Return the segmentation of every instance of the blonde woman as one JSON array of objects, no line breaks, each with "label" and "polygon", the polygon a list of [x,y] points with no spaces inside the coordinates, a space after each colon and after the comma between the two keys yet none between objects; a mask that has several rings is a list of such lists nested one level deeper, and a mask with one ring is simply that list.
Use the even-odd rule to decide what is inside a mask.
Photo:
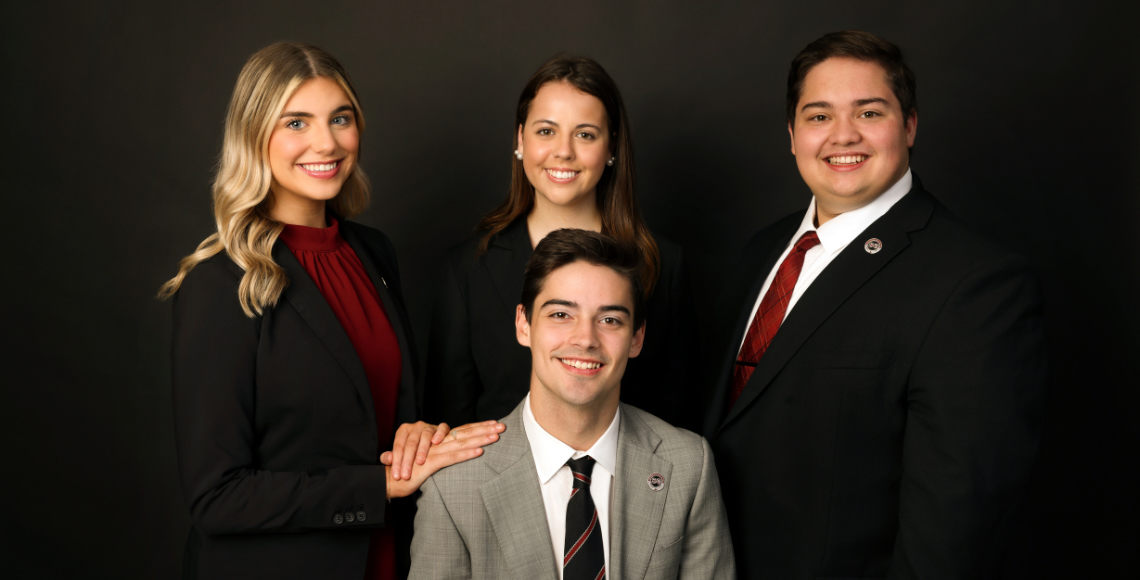
[{"label": "blonde woman", "polygon": [[[159,294],[173,299],[173,395],[180,472],[193,523],[184,553],[186,578],[390,578],[396,576],[398,547],[394,528],[411,529],[396,498],[409,495],[434,470],[481,454],[481,446],[496,439],[502,426],[491,422],[453,429],[420,423],[395,426],[418,416],[414,386],[412,340],[400,289],[395,253],[385,234],[347,220],[367,206],[369,184],[358,163],[364,115],[344,69],[332,56],[314,46],[278,42],[255,53],[240,72],[228,110],[221,158],[212,193],[217,231],[203,241]],[[396,454],[383,465],[378,458],[391,441]]]}]

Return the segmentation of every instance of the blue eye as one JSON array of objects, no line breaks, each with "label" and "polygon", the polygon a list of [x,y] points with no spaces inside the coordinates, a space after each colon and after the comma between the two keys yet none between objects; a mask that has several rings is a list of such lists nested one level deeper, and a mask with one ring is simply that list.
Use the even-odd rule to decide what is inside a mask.
[{"label": "blue eye", "polygon": [[297,130],[304,128],[305,124],[304,122],[298,119],[294,119],[287,122],[285,126],[290,129]]},{"label": "blue eye", "polygon": [[344,125],[346,126],[352,124],[352,118],[348,115],[339,115],[333,118],[332,123],[338,125]]}]

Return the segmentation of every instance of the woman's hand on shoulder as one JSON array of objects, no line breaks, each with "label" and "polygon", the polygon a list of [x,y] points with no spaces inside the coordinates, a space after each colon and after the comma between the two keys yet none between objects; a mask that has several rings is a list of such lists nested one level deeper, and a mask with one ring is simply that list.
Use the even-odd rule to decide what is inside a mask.
[{"label": "woman's hand on shoulder", "polygon": [[402,424],[397,431],[391,451],[384,452],[379,459],[385,465],[389,498],[406,496],[416,491],[426,478],[440,469],[479,456],[482,452],[482,447],[498,440],[499,435],[506,426],[494,420],[465,424],[452,430],[444,423],[434,425],[422,421]]}]

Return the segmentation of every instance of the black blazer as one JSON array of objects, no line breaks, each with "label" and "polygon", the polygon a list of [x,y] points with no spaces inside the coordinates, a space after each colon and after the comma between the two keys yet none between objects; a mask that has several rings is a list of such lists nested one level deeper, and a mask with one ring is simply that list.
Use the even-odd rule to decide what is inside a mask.
[{"label": "black blazer", "polygon": [[[476,258],[477,236],[449,251],[437,292],[425,369],[424,408],[428,420],[444,420],[453,425],[505,416],[511,412],[530,388],[531,351],[517,342],[514,323],[516,308],[520,301],[525,266],[533,251],[525,219],[518,219],[492,239],[486,252]],[[689,379],[694,337],[691,298],[679,246],[657,237],[661,258],[661,271],[658,284],[646,308],[647,331],[642,352],[628,364],[621,388],[622,400],[679,426],[699,427],[701,416],[692,411],[693,396],[700,396]]]},{"label": "black blazer", "polygon": [[[372,528],[393,524],[394,511],[386,500],[385,474],[377,456],[392,441],[378,441],[369,383],[350,340],[316,285],[282,242],[273,249],[274,260],[285,269],[290,283],[276,306],[253,319],[245,317],[236,298],[242,271],[224,252],[198,265],[187,277],[174,299],[173,342],[173,399],[180,474],[193,522],[185,550],[184,575],[188,578],[362,578]],[[377,230],[342,220],[340,232],[356,253],[376,286],[399,341],[403,368],[396,420],[405,422],[416,416],[411,332],[400,292],[395,253],[389,240]]]},{"label": "black blazer", "polygon": [[[1039,291],[1023,260],[989,243],[965,228],[915,181],[913,190],[859,236],[822,272],[791,311],[734,406],[725,412],[731,368],[761,285],[803,218],[800,211],[756,235],[744,253],[731,322],[725,329],[715,398],[711,403],[705,427],[716,456],[741,578],[793,579],[826,577],[995,578],[1012,520],[1037,450],[1045,380],[1045,361]],[[872,254],[863,247],[869,238],[879,238],[883,249]]]}]

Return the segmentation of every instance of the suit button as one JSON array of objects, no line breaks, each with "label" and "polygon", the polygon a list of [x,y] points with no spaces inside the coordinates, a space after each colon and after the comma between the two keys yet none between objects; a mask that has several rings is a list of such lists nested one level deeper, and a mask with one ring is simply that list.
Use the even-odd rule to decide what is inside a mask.
[{"label": "suit button", "polygon": [[356,513],[356,518],[358,522],[364,522],[366,519],[366,512],[362,510]]},{"label": "suit button", "polygon": [[343,524],[344,522],[344,518],[343,514],[339,513],[338,513],[334,515],[333,520],[334,524],[339,525]]},{"label": "suit button", "polygon": [[352,524],[355,520],[355,516],[353,512],[349,511],[344,514],[344,522]]}]

